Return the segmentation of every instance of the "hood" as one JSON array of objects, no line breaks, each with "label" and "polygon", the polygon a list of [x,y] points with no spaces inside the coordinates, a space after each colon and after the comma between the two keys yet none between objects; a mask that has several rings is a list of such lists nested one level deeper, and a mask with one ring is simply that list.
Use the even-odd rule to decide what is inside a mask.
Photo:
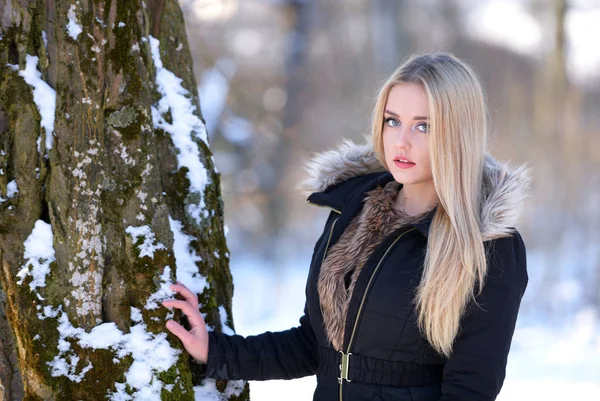
[{"label": "hood", "polygon": [[[486,152],[485,156],[483,178],[481,193],[483,202],[480,212],[481,230],[484,241],[509,235],[518,222],[531,182],[530,172],[526,165],[511,167],[506,163],[499,162]],[[378,161],[372,148],[371,144],[357,144],[349,140],[344,140],[338,148],[315,155],[307,164],[305,168],[308,173],[307,178],[300,183],[299,188],[305,195],[322,192],[334,185],[358,176],[374,173],[387,172],[386,168]]]}]

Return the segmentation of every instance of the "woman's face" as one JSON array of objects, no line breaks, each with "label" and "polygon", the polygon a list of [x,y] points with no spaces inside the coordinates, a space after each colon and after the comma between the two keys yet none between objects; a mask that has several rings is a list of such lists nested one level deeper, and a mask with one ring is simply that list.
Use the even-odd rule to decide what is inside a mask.
[{"label": "woman's face", "polygon": [[[429,145],[428,100],[424,88],[420,85],[409,83],[400,83],[394,85],[390,90],[384,111],[383,142],[386,163],[395,180],[405,185],[429,182],[433,186],[433,181],[431,169]],[[399,159],[405,158],[413,163],[402,163]]]}]

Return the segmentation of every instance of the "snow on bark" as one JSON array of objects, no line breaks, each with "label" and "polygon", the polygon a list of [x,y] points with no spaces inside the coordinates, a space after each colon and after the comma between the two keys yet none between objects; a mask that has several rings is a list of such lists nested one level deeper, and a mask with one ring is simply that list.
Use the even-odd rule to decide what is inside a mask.
[{"label": "snow on bark", "polygon": [[[53,136],[55,119],[56,101],[56,92],[42,79],[41,72],[37,70],[38,57],[26,55],[26,66],[24,70],[19,71],[19,75],[24,78],[25,82],[33,88],[33,94],[34,102],[41,116],[41,125],[45,132],[45,141],[46,149],[51,149],[53,144]],[[38,152],[41,152],[41,137],[37,139]]]},{"label": "snow on bark", "polygon": [[227,401],[232,396],[239,396],[242,392],[246,383],[243,381],[234,380],[228,381],[227,386],[223,392],[219,391],[216,386],[216,380],[212,379],[205,379],[203,385],[194,387],[195,400],[200,401]]},{"label": "snow on bark", "polygon": [[72,4],[70,8],[67,15],[69,21],[66,27],[68,34],[73,40],[77,40],[78,36],[82,31],[82,27],[77,21],[77,17],[75,12],[76,8],[76,4]]},{"label": "snow on bark", "polygon": [[198,267],[195,262],[202,260],[196,253],[190,245],[190,242],[195,239],[182,231],[182,223],[169,217],[170,227],[174,237],[173,249],[176,262],[176,274],[177,280],[183,284],[196,294],[201,294],[208,285],[206,280],[198,271]]},{"label": "snow on bark", "polygon": [[55,251],[53,245],[53,235],[51,225],[39,219],[35,224],[33,230],[24,243],[24,254],[25,264],[17,274],[19,278],[18,284],[22,285],[23,281],[27,276],[31,276],[32,280],[29,284],[30,289],[35,293],[39,300],[43,300],[43,298],[36,289],[42,287],[46,287],[46,277],[50,272],[50,265],[55,259]]},{"label": "snow on bark", "polygon": [[[156,70],[156,82],[158,91],[162,96],[157,105],[152,107],[152,114],[153,124],[155,128],[161,129],[170,134],[173,142],[178,151],[178,168],[187,167],[187,177],[190,183],[190,192],[199,194],[200,201],[196,204],[190,203],[186,208],[187,213],[200,225],[201,219],[209,216],[204,200],[204,191],[209,180],[207,171],[201,161],[199,148],[194,139],[198,139],[209,145],[205,126],[199,117],[194,114],[196,107],[192,102],[191,95],[181,84],[182,79],[164,67],[161,60],[158,40],[150,36],[150,42],[152,54]],[[172,123],[167,122],[164,115],[170,113]]]},{"label": "snow on bark", "polygon": [[146,256],[154,259],[154,252],[158,250],[164,250],[167,248],[161,243],[156,241],[155,235],[149,226],[146,225],[144,226],[135,227],[131,226],[127,227],[125,231],[132,236],[134,243],[137,242],[139,237],[143,237],[143,241],[138,247],[140,251],[139,256],[140,258]]}]

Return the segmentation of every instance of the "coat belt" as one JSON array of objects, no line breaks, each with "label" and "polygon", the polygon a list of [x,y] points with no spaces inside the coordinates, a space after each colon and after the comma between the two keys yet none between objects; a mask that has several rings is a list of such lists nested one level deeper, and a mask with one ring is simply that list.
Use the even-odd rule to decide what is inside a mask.
[{"label": "coat belt", "polygon": [[443,364],[428,364],[400,361],[392,361],[368,357],[353,353],[348,357],[332,348],[320,347],[320,360],[317,375],[323,377],[328,377],[370,384],[400,386],[419,386],[442,383]]}]

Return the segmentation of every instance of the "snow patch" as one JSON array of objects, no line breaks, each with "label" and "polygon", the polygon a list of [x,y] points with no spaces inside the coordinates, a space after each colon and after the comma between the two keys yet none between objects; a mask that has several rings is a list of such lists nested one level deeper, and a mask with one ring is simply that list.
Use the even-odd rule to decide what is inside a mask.
[{"label": "snow patch", "polygon": [[149,310],[157,309],[159,306],[158,302],[161,302],[167,299],[171,299],[176,293],[169,288],[172,283],[170,278],[171,270],[169,266],[166,266],[160,278],[161,283],[159,289],[155,293],[151,294],[146,303],[145,308]]},{"label": "snow patch", "polygon": [[[133,362],[125,375],[126,383],[116,383],[116,392],[108,394],[110,400],[140,400],[159,401],[164,383],[157,378],[157,373],[164,372],[175,364],[181,351],[172,348],[168,342],[166,333],[153,334],[147,331],[147,326],[141,321],[141,310],[131,307],[131,318],[136,324],[131,326],[130,333],[124,335],[113,322],[101,324],[95,327],[88,333],[81,328],[75,328],[70,322],[65,312],[59,307],[54,312],[60,313],[59,322],[59,354],[48,364],[51,369],[51,375],[55,377],[64,376],[78,383],[92,367],[91,362],[77,374],[77,366],[80,358],[72,352],[70,339],[76,341],[81,348],[102,349],[109,349],[116,352],[115,364],[125,356],[131,355]],[[126,384],[135,391],[132,395],[126,393]]]},{"label": "snow patch", "polygon": [[13,180],[7,184],[7,197],[10,198],[14,197],[19,191],[18,188],[17,184],[15,180]]},{"label": "snow patch", "polygon": [[228,326],[227,321],[227,313],[223,305],[222,304],[219,308],[220,319],[223,333],[229,335],[233,335],[235,334],[234,330],[230,327]]},{"label": "snow patch", "polygon": [[31,233],[23,244],[25,249],[24,254],[25,264],[17,274],[19,278],[18,284],[21,285],[26,276],[30,276],[33,278],[29,285],[30,289],[37,295],[39,299],[43,299],[35,288],[46,286],[45,280],[50,271],[50,264],[55,261],[55,251],[53,247],[53,235],[51,225],[41,220],[37,220]]},{"label": "snow patch", "polygon": [[242,392],[245,385],[245,381],[234,380],[228,381],[225,391],[222,393],[216,388],[216,380],[212,379],[205,379],[202,386],[194,386],[195,400],[201,401],[226,401],[232,396],[239,396]]},{"label": "snow patch", "polygon": [[[37,70],[38,57],[26,55],[26,66],[24,70],[19,71],[19,75],[23,77],[26,83],[33,88],[33,98],[41,117],[41,125],[45,132],[45,144],[47,149],[51,149],[53,141],[53,133],[55,120],[56,98],[56,92],[46,82],[42,80],[41,72]],[[41,137],[38,140],[38,153],[40,150]]]},{"label": "snow patch", "polygon": [[170,227],[174,237],[173,249],[176,262],[176,275],[177,279],[194,293],[199,294],[203,292],[209,286],[205,278],[200,275],[198,267],[196,263],[202,260],[190,246],[190,242],[195,238],[182,232],[182,223],[169,217]]},{"label": "snow patch", "polygon": [[167,248],[161,243],[156,241],[156,238],[150,227],[146,225],[142,226],[136,227],[131,226],[127,227],[125,231],[132,236],[134,243],[137,242],[139,237],[143,237],[143,242],[138,247],[140,251],[139,257],[141,258],[147,256],[153,259],[154,257],[154,252],[161,249],[165,250]]},{"label": "snow patch", "polygon": [[77,40],[78,36],[82,31],[82,27],[78,24],[77,19],[76,13],[75,12],[76,6],[74,3],[70,8],[67,15],[69,21],[66,27],[68,34],[73,40]]},{"label": "snow patch", "polygon": [[[208,142],[205,125],[194,113],[196,107],[192,102],[192,94],[181,85],[183,80],[164,67],[161,60],[158,40],[150,36],[151,49],[156,71],[156,82],[158,91],[162,96],[156,106],[152,106],[152,118],[154,127],[165,131],[170,134],[174,145],[178,151],[178,168],[187,167],[188,171],[186,175],[190,182],[190,192],[200,194],[200,201],[192,208],[188,207],[188,211],[198,224],[202,223],[200,218],[201,212],[197,209],[205,209],[204,196],[204,191],[208,181],[208,174],[206,169],[200,161],[200,154],[198,146],[194,139],[202,140],[208,147]],[[170,112],[172,124],[165,121],[164,114]]]}]

